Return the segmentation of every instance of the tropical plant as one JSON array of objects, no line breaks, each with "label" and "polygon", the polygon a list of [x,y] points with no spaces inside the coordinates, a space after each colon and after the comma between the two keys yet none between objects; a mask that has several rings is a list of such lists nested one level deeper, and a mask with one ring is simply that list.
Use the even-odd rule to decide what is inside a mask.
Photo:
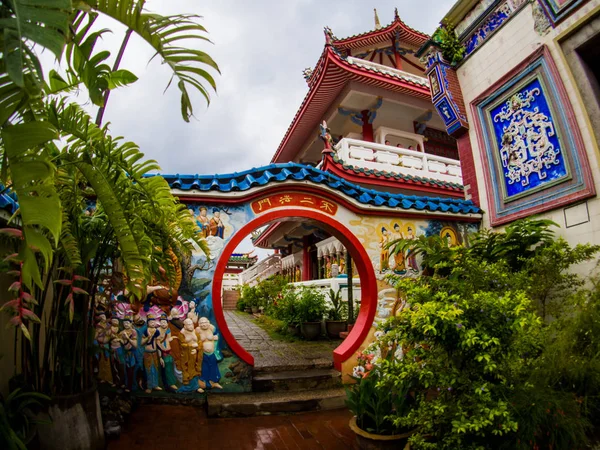
[{"label": "tropical plant", "polygon": [[385,247],[390,250],[391,255],[411,253],[416,257],[420,257],[423,270],[423,275],[432,275],[440,272],[447,273],[450,266],[451,268],[457,248],[450,247],[445,239],[438,235],[433,235],[429,236],[421,235],[414,239],[406,239],[402,238],[391,241]]},{"label": "tropical plant", "polygon": [[33,436],[35,431],[35,425],[47,422],[36,417],[36,415],[47,403],[50,399],[45,395],[35,392],[24,392],[18,387],[5,398],[0,394],[0,440],[1,448],[8,450],[26,450],[28,442]]},{"label": "tropical plant", "polygon": [[341,294],[341,289],[334,291],[331,287],[328,294],[330,300],[333,306],[327,310],[327,316],[328,320],[337,321],[347,320],[347,303],[343,302]]},{"label": "tropical plant", "polygon": [[466,49],[462,44],[456,33],[453,25],[449,22],[445,20],[434,33],[432,36],[432,40],[440,46],[444,58],[453,65],[458,64],[465,57]]},{"label": "tropical plant", "polygon": [[[0,3],[0,29],[3,37],[0,41],[0,125],[1,182],[17,194],[20,206],[18,213],[23,233],[17,259],[22,262],[21,272],[22,282],[28,289],[43,288],[37,255],[42,257],[44,270],[48,270],[62,233],[61,199],[56,189],[57,164],[64,159],[77,168],[103,204],[108,219],[114,227],[126,266],[129,290],[141,297],[148,279],[144,275],[144,243],[126,225],[122,212],[123,206],[111,194],[110,178],[88,160],[94,153],[84,139],[89,138],[106,147],[103,157],[112,159],[119,152],[125,159],[132,156],[127,146],[119,148],[116,141],[108,138],[105,128],[85,128],[93,122],[84,117],[82,112],[53,98],[80,87],[85,87],[93,104],[105,108],[110,89],[136,81],[134,74],[118,68],[130,35],[135,33],[148,43],[171,69],[181,94],[181,109],[184,120],[189,121],[193,111],[189,89],[196,90],[209,100],[206,83],[214,89],[214,79],[204,68],[219,69],[205,52],[184,46],[183,42],[206,41],[205,30],[194,15],[163,16],[144,11],[145,0],[105,0],[72,2],[68,0],[12,0]],[[98,38],[108,30],[93,31],[93,25],[100,14],[109,17],[128,27],[125,39],[112,69],[105,63],[111,53],[105,51],[93,53]],[[47,83],[37,54],[47,48],[59,59],[64,58],[65,73],[50,72]],[[76,147],[60,152],[52,142],[60,137],[77,142]],[[143,173],[153,169],[154,162],[139,162],[131,179],[139,180]],[[145,182],[147,189],[155,189],[162,182],[155,180]],[[141,158],[134,148],[135,162]],[[100,125],[102,117],[101,111],[96,122]]]},{"label": "tropical plant", "polygon": [[325,296],[317,289],[310,287],[302,287],[299,296],[297,304],[297,313],[296,317],[299,323],[310,322],[317,322],[323,320],[326,310]]}]

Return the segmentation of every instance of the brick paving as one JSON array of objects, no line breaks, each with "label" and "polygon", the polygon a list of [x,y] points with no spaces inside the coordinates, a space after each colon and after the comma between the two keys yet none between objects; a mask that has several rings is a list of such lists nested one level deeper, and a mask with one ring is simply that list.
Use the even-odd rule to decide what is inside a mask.
[{"label": "brick paving", "polygon": [[282,416],[265,416],[227,419],[217,418],[208,418],[202,408],[187,406],[161,405],[141,405],[132,415],[120,439],[109,443],[108,450],[166,450],[170,449],[251,450],[291,450],[320,449],[329,450],[356,449],[354,433],[350,430],[348,424],[351,414],[346,410],[323,411]]},{"label": "brick paving", "polygon": [[286,366],[293,367],[312,366],[321,367],[332,366],[332,351],[341,344],[341,340],[332,340],[326,339],[315,341],[298,341],[294,342],[278,341],[271,338],[266,331],[259,327],[252,315],[235,311],[224,311],[226,321],[231,332],[236,339],[255,359],[255,369],[259,370],[271,367],[281,367]]}]

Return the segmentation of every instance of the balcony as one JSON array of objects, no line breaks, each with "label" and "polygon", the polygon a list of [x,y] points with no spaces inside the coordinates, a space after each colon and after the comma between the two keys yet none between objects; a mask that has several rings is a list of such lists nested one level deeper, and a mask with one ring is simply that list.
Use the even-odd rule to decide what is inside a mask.
[{"label": "balcony", "polygon": [[281,272],[282,265],[281,264],[281,255],[276,253],[258,262],[258,263],[239,274],[240,284],[247,284],[253,286],[262,280]]},{"label": "balcony", "polygon": [[[334,147],[338,158],[346,164],[357,167],[416,177],[420,177],[445,182],[454,183],[462,185],[462,175],[460,161],[428,154],[421,151],[349,138],[343,138]],[[422,136],[416,135],[410,135],[417,143],[417,148],[422,149]]]},{"label": "balcony", "polygon": [[373,70],[382,73],[386,73],[428,88],[430,84],[428,78],[409,73],[405,71],[370,61],[350,56],[346,58],[348,62],[357,66]]}]

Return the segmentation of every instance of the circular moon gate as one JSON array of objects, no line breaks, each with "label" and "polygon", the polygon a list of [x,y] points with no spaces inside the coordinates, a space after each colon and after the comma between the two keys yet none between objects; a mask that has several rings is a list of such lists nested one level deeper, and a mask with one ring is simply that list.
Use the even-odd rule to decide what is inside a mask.
[{"label": "circular moon gate", "polygon": [[241,359],[250,365],[254,365],[254,358],[237,341],[230,331],[224,317],[222,301],[222,283],[228,259],[243,239],[255,229],[275,221],[285,221],[301,219],[309,219],[317,221],[343,244],[354,260],[361,282],[361,306],[355,325],[348,336],[333,352],[334,367],[340,371],[343,362],[349,359],[365,340],[373,323],[377,308],[377,281],[372,263],[364,247],[355,235],[343,224],[331,216],[318,211],[299,208],[290,207],[283,209],[270,211],[256,217],[245,225],[234,234],[225,246],[217,263],[214,274],[212,293],[214,316],[220,331],[230,349]]}]

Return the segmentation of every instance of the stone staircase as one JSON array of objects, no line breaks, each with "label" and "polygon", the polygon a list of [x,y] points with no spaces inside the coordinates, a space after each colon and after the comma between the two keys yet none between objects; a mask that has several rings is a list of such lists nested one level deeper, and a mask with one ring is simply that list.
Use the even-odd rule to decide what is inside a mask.
[{"label": "stone staircase", "polygon": [[236,310],[237,303],[240,297],[240,292],[236,290],[225,290],[223,293],[223,310]]},{"label": "stone staircase", "polygon": [[208,396],[207,401],[208,417],[239,417],[291,413],[322,410],[338,409],[345,406],[345,391],[341,384],[341,373],[329,367],[313,367],[296,367],[292,370],[288,367],[261,368],[253,373],[252,388],[253,392],[241,394],[220,394]]}]

